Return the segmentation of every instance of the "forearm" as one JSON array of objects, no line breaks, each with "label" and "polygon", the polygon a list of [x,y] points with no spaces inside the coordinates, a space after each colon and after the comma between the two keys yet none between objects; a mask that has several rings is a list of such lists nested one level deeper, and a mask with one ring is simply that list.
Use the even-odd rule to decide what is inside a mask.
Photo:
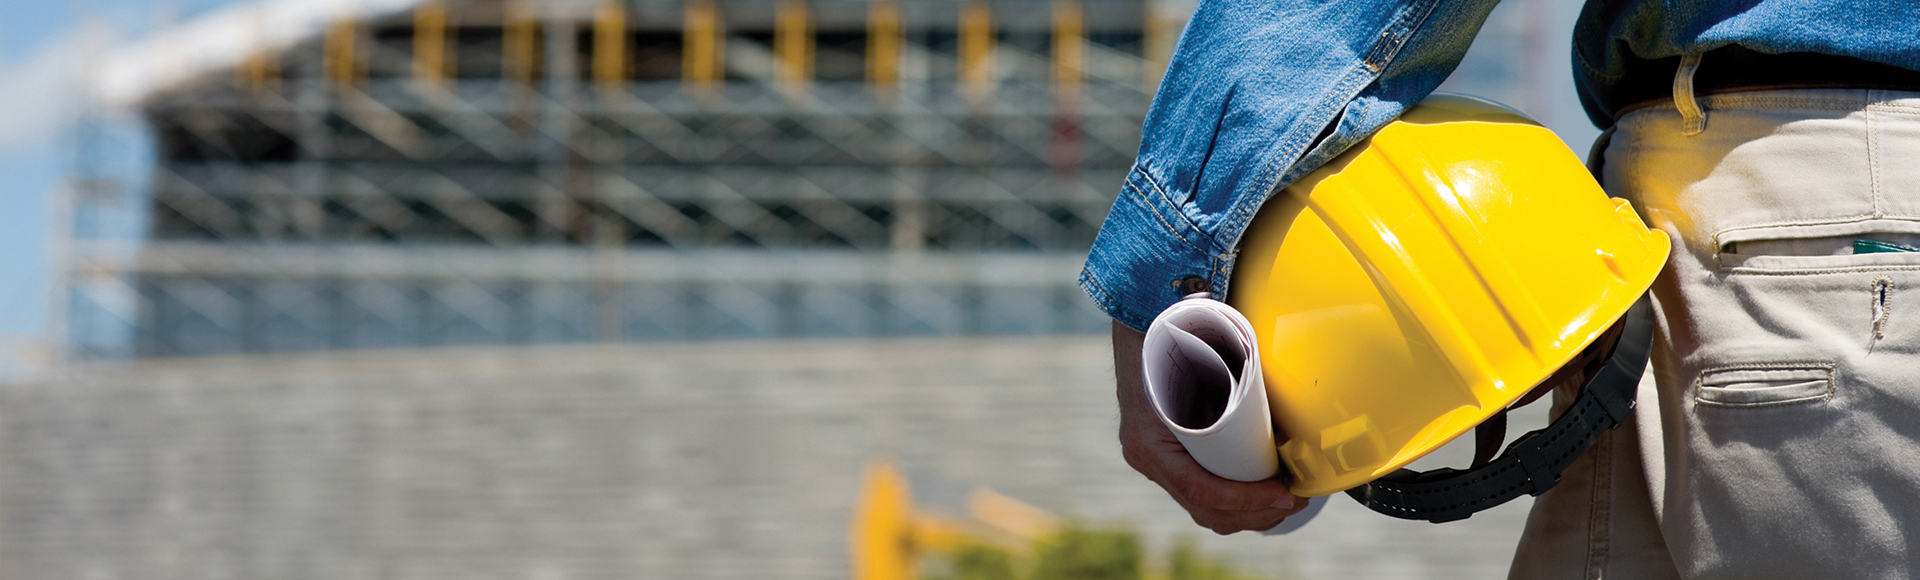
[{"label": "forearm", "polygon": [[1457,65],[1496,0],[1336,0],[1320,2],[1278,2],[1270,0],[1210,0],[1201,3],[1182,36],[1144,125],[1139,155],[1099,233],[1080,280],[1109,316],[1142,331],[1156,314],[1182,296],[1173,285],[1188,276],[1205,280],[1222,300],[1227,297],[1236,241],[1251,217],[1270,195],[1368,137],[1435,89]]}]

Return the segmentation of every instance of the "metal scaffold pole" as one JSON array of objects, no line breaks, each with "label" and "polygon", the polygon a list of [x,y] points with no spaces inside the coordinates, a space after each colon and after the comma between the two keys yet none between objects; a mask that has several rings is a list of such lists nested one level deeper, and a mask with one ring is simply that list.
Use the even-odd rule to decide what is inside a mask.
[{"label": "metal scaffold pole", "polygon": [[310,40],[251,47],[225,83],[179,85],[149,97],[145,113],[160,141],[146,248],[124,268],[139,296],[139,354],[156,354],[423,344],[1098,331],[1105,319],[1085,301],[1072,298],[1078,264],[1131,162],[1165,17],[1143,0],[1063,0],[1052,3],[788,0],[764,3],[705,0],[568,2],[439,0],[392,14],[351,14],[332,20]]}]

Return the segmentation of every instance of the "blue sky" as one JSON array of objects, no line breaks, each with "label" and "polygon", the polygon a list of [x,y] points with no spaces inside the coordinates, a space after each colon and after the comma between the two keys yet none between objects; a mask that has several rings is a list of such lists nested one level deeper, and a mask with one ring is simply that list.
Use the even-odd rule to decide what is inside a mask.
[{"label": "blue sky", "polygon": [[187,19],[235,0],[94,0],[82,2],[35,0],[0,0],[0,104],[0,180],[0,377],[8,374],[8,345],[45,336],[48,329],[47,311],[53,302],[48,290],[52,267],[49,244],[53,195],[75,160],[75,144],[70,130],[72,87],[64,83],[74,77],[73,47],[87,30],[104,39],[122,41],[138,37],[157,24]]},{"label": "blue sky", "polygon": [[64,35],[72,34],[78,22],[85,15],[102,19],[126,35],[138,35],[156,22],[187,19],[217,7],[237,3],[233,0],[94,0],[73,2],[38,0],[0,0],[0,62],[15,63],[19,57]]}]

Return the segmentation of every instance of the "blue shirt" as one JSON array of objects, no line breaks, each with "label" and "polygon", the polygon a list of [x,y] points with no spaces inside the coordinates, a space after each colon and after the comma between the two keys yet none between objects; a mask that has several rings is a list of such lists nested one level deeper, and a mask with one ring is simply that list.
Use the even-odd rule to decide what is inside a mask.
[{"label": "blue shirt", "polygon": [[[1497,0],[1203,0],[1188,23],[1146,119],[1138,157],[1098,235],[1080,278],[1081,286],[1114,319],[1143,331],[1155,315],[1181,297],[1180,282],[1192,276],[1206,280],[1224,300],[1239,238],[1265,199],[1378,130],[1439,85],[1459,62]],[[1765,53],[1804,52],[1841,55],[1920,71],[1920,6],[1909,0],[1591,0],[1583,9],[1572,40],[1576,85],[1589,115],[1602,127],[1626,104],[1618,91],[1634,61],[1667,58],[1734,45]]]}]

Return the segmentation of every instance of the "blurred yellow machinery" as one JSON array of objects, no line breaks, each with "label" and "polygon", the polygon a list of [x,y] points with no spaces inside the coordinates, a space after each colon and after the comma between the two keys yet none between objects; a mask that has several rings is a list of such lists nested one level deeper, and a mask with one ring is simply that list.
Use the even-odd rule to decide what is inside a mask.
[{"label": "blurred yellow machinery", "polygon": [[948,552],[969,544],[993,544],[1018,549],[1050,534],[1061,526],[1059,518],[1051,513],[983,488],[973,489],[968,498],[969,519],[914,508],[908,482],[890,462],[876,458],[867,466],[859,502],[856,507],[849,538],[853,580],[908,580],[914,577],[916,558],[924,554]]}]

